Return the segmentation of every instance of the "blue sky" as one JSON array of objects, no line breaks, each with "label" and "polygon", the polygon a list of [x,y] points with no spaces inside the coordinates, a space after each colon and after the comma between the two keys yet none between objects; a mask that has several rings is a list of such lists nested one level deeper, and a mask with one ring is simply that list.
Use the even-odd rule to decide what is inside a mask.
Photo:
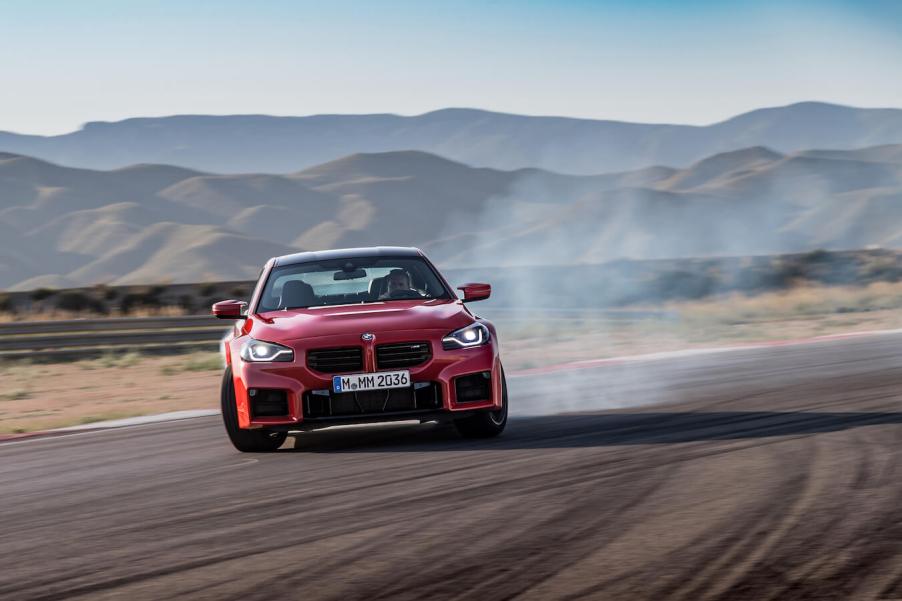
[{"label": "blue sky", "polygon": [[453,105],[502,111],[655,122],[710,123],[750,109],[813,99],[856,105],[902,107],[902,2],[846,1],[839,0],[759,2],[634,0],[628,1],[499,1],[417,2],[337,1],[324,2],[282,1],[0,0],[0,130],[45,134],[70,131],[86,121],[184,113],[263,113],[289,115],[385,112],[416,114]]}]

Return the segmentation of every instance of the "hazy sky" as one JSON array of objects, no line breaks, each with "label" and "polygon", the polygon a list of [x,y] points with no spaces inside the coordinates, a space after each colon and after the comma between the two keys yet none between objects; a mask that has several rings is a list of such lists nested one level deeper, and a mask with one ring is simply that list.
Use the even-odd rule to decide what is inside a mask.
[{"label": "hazy sky", "polygon": [[902,107],[902,1],[795,0],[744,2],[688,0],[379,2],[375,0],[344,1],[186,0],[0,0],[0,129],[28,133],[62,133],[87,121],[182,113],[263,113],[289,115],[376,112],[416,114],[443,107],[474,107],[529,114],[547,114],[655,122],[710,123],[753,108],[814,99],[855,105]]}]

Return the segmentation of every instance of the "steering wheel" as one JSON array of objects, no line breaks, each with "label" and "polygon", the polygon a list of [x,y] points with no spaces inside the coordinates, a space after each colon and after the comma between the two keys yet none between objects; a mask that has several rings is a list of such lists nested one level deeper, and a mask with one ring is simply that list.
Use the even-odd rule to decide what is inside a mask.
[{"label": "steering wheel", "polygon": [[390,292],[387,296],[387,298],[392,299],[418,299],[423,298],[423,295],[419,292],[415,290],[411,289],[400,289]]}]

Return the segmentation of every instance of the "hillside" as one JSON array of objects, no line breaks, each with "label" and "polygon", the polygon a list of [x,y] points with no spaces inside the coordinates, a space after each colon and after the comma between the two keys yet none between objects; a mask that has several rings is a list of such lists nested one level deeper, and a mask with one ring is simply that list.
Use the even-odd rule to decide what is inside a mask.
[{"label": "hillside", "polygon": [[446,109],[415,116],[385,114],[282,117],[259,115],[185,115],[89,123],[77,131],[52,137],[0,132],[0,150],[73,166],[97,169],[113,169],[141,163],[167,164],[220,173],[283,173],[331,161],[358,152],[376,153],[417,149],[471,165],[510,170],[533,167],[565,173],[586,174],[638,169],[650,165],[684,166],[711,155],[753,146],[764,146],[786,154],[813,148],[849,149],[902,142],[902,110],[858,108],[806,101],[787,106],[755,110],[715,124],[698,126],[640,123],[509,114],[470,109]]},{"label": "hillside", "polygon": [[143,165],[108,171],[70,168],[19,155],[0,155],[0,289],[21,289],[85,285],[234,280],[254,277],[267,257],[296,250],[369,245],[417,245],[446,267],[598,263],[622,258],[635,259],[756,255],[872,247],[902,247],[902,146],[882,146],[849,151],[808,150],[787,154],[759,146],[709,156],[683,169],[661,167],[593,176],[571,176],[535,169],[507,171],[472,167],[422,152],[360,153],[286,175],[222,175],[159,165]]}]

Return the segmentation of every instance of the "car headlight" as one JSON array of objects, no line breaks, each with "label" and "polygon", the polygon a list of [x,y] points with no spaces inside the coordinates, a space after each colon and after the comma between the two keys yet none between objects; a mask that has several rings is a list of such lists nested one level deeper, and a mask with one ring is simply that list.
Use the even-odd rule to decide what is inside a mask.
[{"label": "car headlight", "polygon": [[442,345],[445,350],[452,350],[475,347],[486,344],[490,339],[490,331],[485,325],[477,322],[448,334],[442,340]]},{"label": "car headlight", "polygon": [[241,346],[240,353],[240,357],[247,362],[290,362],[294,360],[294,354],[292,349],[278,344],[261,341],[253,339],[249,339]]}]

